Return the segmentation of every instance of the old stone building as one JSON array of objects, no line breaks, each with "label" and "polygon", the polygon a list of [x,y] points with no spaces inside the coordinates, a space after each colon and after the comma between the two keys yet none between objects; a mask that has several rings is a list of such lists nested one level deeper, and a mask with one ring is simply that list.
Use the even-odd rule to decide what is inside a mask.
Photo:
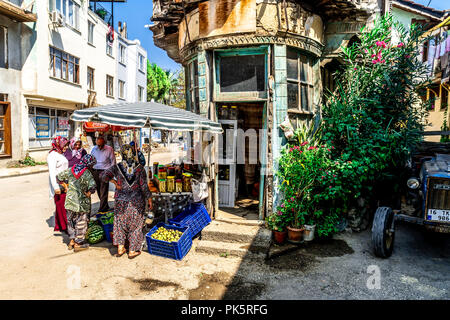
[{"label": "old stone building", "polygon": [[[335,70],[340,47],[354,41],[362,26],[371,24],[376,16],[384,13],[389,8],[389,2],[382,0],[332,0],[310,1],[238,0],[182,1],[154,0],[153,4],[152,29],[155,44],[166,51],[170,57],[184,66],[186,71],[187,109],[222,122],[224,128],[260,131],[257,143],[247,145],[246,151],[257,146],[260,157],[255,166],[248,165],[248,156],[243,164],[228,162],[217,165],[212,177],[216,184],[215,203],[220,206],[233,206],[240,196],[258,195],[259,214],[260,218],[272,211],[277,201],[276,182],[273,177],[282,145],[286,142],[282,130],[278,127],[288,115],[294,127],[302,123],[309,123],[321,105],[324,87],[332,88],[333,83],[331,75]],[[227,140],[227,148],[231,148],[234,155],[235,145]]]}]

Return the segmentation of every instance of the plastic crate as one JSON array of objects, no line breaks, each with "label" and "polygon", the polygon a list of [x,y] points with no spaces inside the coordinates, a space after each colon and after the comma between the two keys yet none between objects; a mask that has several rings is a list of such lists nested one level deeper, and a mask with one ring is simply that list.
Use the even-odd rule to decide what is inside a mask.
[{"label": "plastic crate", "polygon": [[102,224],[103,228],[105,233],[106,239],[108,242],[112,242],[113,232],[113,224]]},{"label": "plastic crate", "polygon": [[206,226],[212,221],[203,203],[191,203],[183,212],[173,219],[168,220],[169,223],[180,227],[189,227],[190,232],[191,234],[191,238],[193,238]]},{"label": "plastic crate", "polygon": [[[184,256],[188,253],[192,245],[192,241],[188,227],[180,227],[172,225],[168,225],[164,223],[160,222],[155,226],[146,234],[146,238],[148,250],[149,253],[160,256],[177,260],[182,260]],[[179,242],[168,242],[151,238],[151,235],[156,232],[159,227],[163,227],[167,229],[172,229],[184,232],[178,241]]]}]

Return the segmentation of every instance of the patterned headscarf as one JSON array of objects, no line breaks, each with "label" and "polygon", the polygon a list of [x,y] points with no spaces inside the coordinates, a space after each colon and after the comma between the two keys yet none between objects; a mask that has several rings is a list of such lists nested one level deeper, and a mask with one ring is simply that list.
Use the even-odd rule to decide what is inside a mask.
[{"label": "patterned headscarf", "polygon": [[77,151],[75,148],[75,144],[78,142],[82,143],[80,139],[78,139],[75,137],[73,137],[70,141],[70,148],[72,151],[72,157],[74,157],[78,159],[81,159],[82,155],[83,148],[81,146]]},{"label": "patterned headscarf", "polygon": [[71,170],[73,174],[76,179],[79,179],[85,171],[86,170],[90,167],[94,166],[97,162],[95,157],[89,154],[87,154],[82,158],[80,163],[73,166]]},{"label": "patterned headscarf", "polygon": [[63,153],[63,149],[68,143],[69,142],[67,138],[59,136],[58,136],[52,139],[52,148],[49,153],[53,151],[55,151],[59,153]]},{"label": "patterned headscarf", "polygon": [[122,161],[121,164],[123,168],[123,169],[128,176],[132,176],[136,167],[138,164],[138,162],[134,153],[133,152],[133,148],[128,144],[124,144],[121,148]]}]

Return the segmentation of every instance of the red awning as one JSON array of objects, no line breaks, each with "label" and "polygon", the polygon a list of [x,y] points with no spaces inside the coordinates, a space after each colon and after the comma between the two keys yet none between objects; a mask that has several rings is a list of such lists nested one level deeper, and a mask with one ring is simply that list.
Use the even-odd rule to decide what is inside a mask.
[{"label": "red awning", "polygon": [[120,131],[136,129],[135,127],[128,127],[111,125],[95,122],[83,122],[83,127],[86,132],[106,132],[110,130],[115,131]]}]

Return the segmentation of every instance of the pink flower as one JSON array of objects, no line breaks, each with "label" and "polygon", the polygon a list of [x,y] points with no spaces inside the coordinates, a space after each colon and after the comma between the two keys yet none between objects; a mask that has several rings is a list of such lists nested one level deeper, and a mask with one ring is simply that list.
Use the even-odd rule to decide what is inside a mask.
[{"label": "pink flower", "polygon": [[328,148],[327,150],[330,151],[332,151]]},{"label": "pink flower", "polygon": [[406,59],[410,58],[410,55],[406,55],[405,58],[408,58]]},{"label": "pink flower", "polygon": [[294,201],[294,197],[291,197],[291,201]]},{"label": "pink flower", "polygon": [[281,207],[284,208],[284,204],[281,204]]},{"label": "pink flower", "polygon": [[337,175],[333,175],[334,179],[336,176]]},{"label": "pink flower", "polygon": [[372,54],[371,56],[372,58],[376,57],[376,54]]},{"label": "pink flower", "polygon": [[333,186],[329,186],[329,189],[333,188],[331,187]]},{"label": "pink flower", "polygon": [[378,60],[372,60],[373,65],[374,64],[378,63]]},{"label": "pink flower", "polygon": [[357,69],[355,66],[354,68],[355,72]]},{"label": "pink flower", "polygon": [[377,40],[376,45],[381,47],[386,48],[386,43],[383,41],[378,41]]},{"label": "pink flower", "polygon": [[384,58],[381,62],[381,63],[385,63],[385,62]]},{"label": "pink flower", "polygon": [[322,180],[324,177],[325,176],[321,176]]},{"label": "pink flower", "polygon": [[405,45],[403,44],[405,43],[401,42],[396,46],[399,48],[403,47]]},{"label": "pink flower", "polygon": [[282,212],[280,211],[278,211],[278,215],[281,216],[282,214]]},{"label": "pink flower", "polygon": [[365,51],[363,52],[368,53],[368,50],[366,49],[363,50]]},{"label": "pink flower", "polygon": [[308,142],[306,141],[302,143],[301,146],[304,146],[308,144]]}]

